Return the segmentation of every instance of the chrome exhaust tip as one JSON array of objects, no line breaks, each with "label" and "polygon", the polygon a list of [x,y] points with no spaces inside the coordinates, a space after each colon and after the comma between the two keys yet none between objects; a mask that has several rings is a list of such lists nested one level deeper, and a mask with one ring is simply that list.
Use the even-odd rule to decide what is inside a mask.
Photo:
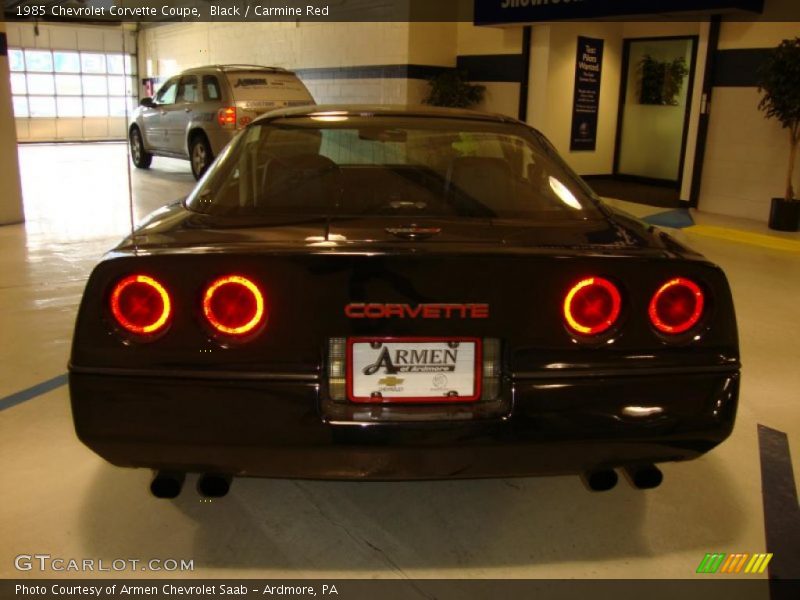
[{"label": "chrome exhaust tip", "polygon": [[200,495],[207,498],[220,498],[225,496],[229,492],[232,480],[232,476],[221,474],[213,474],[207,473],[201,475],[197,483],[197,490]]},{"label": "chrome exhaust tip", "polygon": [[160,499],[175,499],[181,492],[185,478],[185,473],[163,471],[157,471],[150,485],[150,490],[153,496]]},{"label": "chrome exhaust tip", "polygon": [[599,492],[608,491],[614,488],[618,482],[618,475],[614,469],[599,469],[586,472],[581,475],[582,480],[588,489],[594,492]]},{"label": "chrome exhaust tip", "polygon": [[663,481],[663,474],[657,466],[651,464],[632,467],[626,467],[625,472],[633,487],[642,490],[649,489],[653,489],[659,486]]}]

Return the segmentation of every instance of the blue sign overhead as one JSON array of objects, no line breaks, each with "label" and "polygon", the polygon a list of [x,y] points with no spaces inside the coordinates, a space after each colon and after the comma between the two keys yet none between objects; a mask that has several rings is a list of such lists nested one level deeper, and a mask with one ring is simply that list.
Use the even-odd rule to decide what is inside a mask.
[{"label": "blue sign overhead", "polygon": [[713,13],[737,11],[763,12],[764,0],[475,0],[474,21],[478,25],[525,23],[560,20],[583,20],[599,18],[627,17],[652,14]]}]

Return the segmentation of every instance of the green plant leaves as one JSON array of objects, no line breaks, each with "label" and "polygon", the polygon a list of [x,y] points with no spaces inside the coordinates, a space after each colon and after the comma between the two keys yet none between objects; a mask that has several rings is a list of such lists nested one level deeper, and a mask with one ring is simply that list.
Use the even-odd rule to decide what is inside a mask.
[{"label": "green plant leaves", "polygon": [[429,96],[422,102],[431,105],[444,107],[463,108],[469,108],[481,102],[485,94],[485,86],[468,83],[464,72],[455,70],[447,70],[429,80],[430,88]]}]

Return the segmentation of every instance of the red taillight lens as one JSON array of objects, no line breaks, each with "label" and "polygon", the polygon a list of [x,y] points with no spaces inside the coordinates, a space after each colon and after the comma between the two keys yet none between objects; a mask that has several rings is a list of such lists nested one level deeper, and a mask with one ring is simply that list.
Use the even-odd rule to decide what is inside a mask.
[{"label": "red taillight lens", "polygon": [[240,337],[255,332],[266,320],[266,314],[263,294],[257,285],[252,281],[240,275],[229,275],[217,279],[208,286],[203,296],[203,312],[208,322],[217,332],[230,336]]},{"label": "red taillight lens", "polygon": [[661,333],[674,334],[679,334],[687,331],[696,325],[702,316],[705,303],[704,295],[699,286],[690,280],[682,278],[675,278],[665,283],[656,291],[649,305],[649,315],[652,323]]},{"label": "red taillight lens", "polygon": [[166,326],[171,315],[171,303],[169,295],[163,285],[153,278],[145,275],[132,275],[119,281],[112,290],[110,301],[110,306],[113,317],[122,328],[131,333],[144,336],[156,334]]},{"label": "red taillight lens", "polygon": [[237,111],[236,107],[228,107],[218,110],[218,121],[219,125],[224,127],[229,126],[235,126],[237,121]]},{"label": "red taillight lens", "polygon": [[596,335],[604,332],[613,326],[619,316],[621,309],[621,296],[616,286],[608,280],[598,277],[590,277],[582,280],[571,288],[564,301],[564,316],[568,325],[573,331],[585,335]]}]

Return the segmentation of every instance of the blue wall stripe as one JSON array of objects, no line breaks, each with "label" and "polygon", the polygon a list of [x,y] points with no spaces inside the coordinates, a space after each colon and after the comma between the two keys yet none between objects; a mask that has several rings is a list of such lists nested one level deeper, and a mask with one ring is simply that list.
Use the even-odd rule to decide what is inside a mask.
[{"label": "blue wall stripe", "polygon": [[391,65],[374,65],[339,67],[301,68],[291,69],[303,80],[329,79],[362,79],[366,78],[385,79],[429,79],[445,71],[451,70],[447,67],[409,64],[395,64]]},{"label": "blue wall stripe", "polygon": [[[305,80],[332,79],[362,79],[366,78],[385,79],[417,79],[428,80],[444,72],[451,71],[452,67],[412,64],[393,64],[389,65],[370,65],[341,67],[297,68],[292,71]],[[497,54],[493,55],[458,55],[456,69],[467,71],[468,80],[490,82],[521,82],[524,61],[522,54]]]},{"label": "blue wall stripe", "polygon": [[68,377],[65,373],[10,395],[4,398],[0,399],[0,411],[10,408],[16,405],[32,399],[67,384]]},{"label": "blue wall stripe", "polygon": [[506,82],[519,83],[523,80],[524,58],[523,54],[496,54],[492,55],[463,55],[457,56],[457,69],[467,72],[467,80],[485,82]]},{"label": "blue wall stripe", "polygon": [[760,79],[760,70],[762,66],[769,58],[772,48],[751,48],[749,49],[730,49],[717,51],[714,62],[712,79],[714,87],[757,87]]}]

